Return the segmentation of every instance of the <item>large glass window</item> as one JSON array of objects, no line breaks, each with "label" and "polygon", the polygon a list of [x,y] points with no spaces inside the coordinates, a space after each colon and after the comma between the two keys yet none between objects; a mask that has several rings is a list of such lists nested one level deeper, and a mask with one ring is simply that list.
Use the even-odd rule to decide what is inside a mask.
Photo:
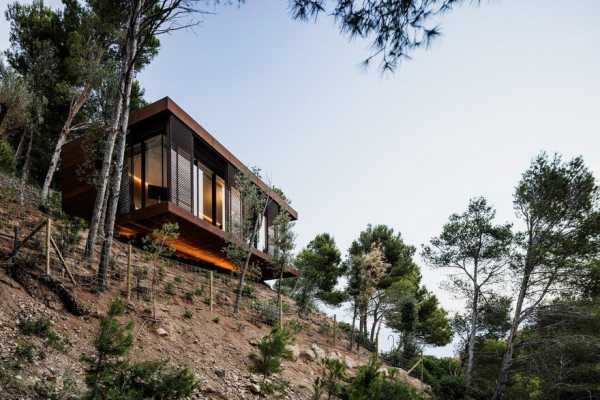
[{"label": "large glass window", "polygon": [[145,189],[145,207],[158,203],[166,198],[165,191],[166,186],[165,178],[163,175],[163,151],[162,136],[156,136],[145,141],[144,144]]},{"label": "large glass window", "polygon": [[212,177],[213,173],[208,169],[204,168],[201,175],[202,175],[201,181],[202,187],[202,199],[203,215],[203,219],[207,220],[208,222],[213,223],[213,210],[212,206],[213,204]]},{"label": "large glass window", "polygon": [[167,199],[166,162],[166,152],[164,149],[164,135],[156,135],[142,142],[135,143],[129,146],[127,156],[127,164],[129,171],[129,177],[131,192],[131,209],[136,210],[159,203]]},{"label": "large glass window", "polygon": [[231,231],[235,236],[240,237],[242,236],[242,202],[240,193],[238,189],[232,187],[230,191],[231,215],[231,222],[230,227]]},{"label": "large glass window", "polygon": [[142,208],[142,146],[140,142],[132,147],[130,165],[132,188],[132,206],[134,210]]},{"label": "large glass window", "polygon": [[223,179],[217,176],[216,175],[215,183],[216,187],[215,194],[216,218],[216,225],[225,231],[225,183]]}]

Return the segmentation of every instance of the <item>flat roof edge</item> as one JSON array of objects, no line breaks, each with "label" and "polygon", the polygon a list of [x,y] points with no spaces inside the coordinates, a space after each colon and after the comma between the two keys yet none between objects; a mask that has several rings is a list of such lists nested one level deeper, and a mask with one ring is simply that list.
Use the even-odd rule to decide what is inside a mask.
[{"label": "flat roof edge", "polygon": [[242,162],[192,117],[168,96],[139,109],[131,111],[129,119],[129,127],[139,122],[164,111],[168,111],[175,116],[203,140],[220,155],[242,172],[250,176],[253,181],[274,200],[289,213],[294,220],[298,219],[298,214],[296,210],[289,205],[284,199],[264,182],[253,174],[247,166]]}]

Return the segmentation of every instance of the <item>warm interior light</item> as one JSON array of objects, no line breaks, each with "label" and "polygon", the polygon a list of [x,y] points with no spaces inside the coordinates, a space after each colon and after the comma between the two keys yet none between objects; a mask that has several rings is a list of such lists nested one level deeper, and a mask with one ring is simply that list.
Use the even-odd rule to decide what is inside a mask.
[{"label": "warm interior light", "polygon": [[217,255],[213,252],[198,248],[190,245],[184,242],[178,240],[171,244],[176,250],[178,252],[189,257],[202,261],[206,262],[221,268],[231,271],[236,269],[235,265],[229,260],[222,256]]}]

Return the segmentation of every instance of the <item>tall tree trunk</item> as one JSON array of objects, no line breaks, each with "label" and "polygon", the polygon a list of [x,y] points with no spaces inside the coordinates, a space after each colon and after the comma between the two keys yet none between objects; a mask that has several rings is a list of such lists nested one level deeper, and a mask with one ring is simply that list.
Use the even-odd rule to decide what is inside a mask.
[{"label": "tall tree trunk", "polygon": [[24,204],[24,196],[25,186],[29,178],[31,162],[31,154],[32,146],[34,138],[34,134],[33,130],[29,130],[29,139],[27,149],[25,155],[25,159],[22,170],[20,179],[19,198],[19,203],[22,207]]},{"label": "tall tree trunk", "polygon": [[370,340],[371,342],[375,342],[375,338],[376,328],[380,318],[379,310],[381,303],[381,297],[379,297],[376,305],[373,311],[373,320],[370,331]]},{"label": "tall tree trunk", "polygon": [[472,373],[474,361],[474,354],[477,330],[478,326],[478,308],[479,294],[478,277],[477,275],[478,271],[478,267],[475,263],[473,274],[474,289],[472,302],[471,321],[471,327],[469,335],[468,348],[467,368],[466,369],[465,380],[468,387],[471,383]]},{"label": "tall tree trunk", "polygon": [[22,157],[25,146],[25,141],[27,140],[28,136],[28,131],[24,129],[19,140],[15,153],[15,160],[18,165],[18,162],[21,158]]},{"label": "tall tree trunk", "polygon": [[84,253],[85,258],[88,263],[91,261],[93,255],[98,233],[101,226],[100,221],[108,185],[109,181],[114,147],[121,120],[121,115],[123,112],[121,99],[125,91],[127,70],[128,70],[128,57],[124,57],[121,67],[119,82],[119,87],[113,113],[113,121],[104,144],[103,155],[103,159],[95,201]]},{"label": "tall tree trunk", "polygon": [[234,314],[239,315],[241,300],[243,292],[243,288],[245,283],[245,278],[249,265],[252,253],[252,245],[256,237],[257,232],[260,227],[262,219],[267,209],[270,199],[267,195],[261,216],[255,222],[249,241],[248,247],[248,251],[244,265],[240,274],[236,296],[234,306]]},{"label": "tall tree trunk", "polygon": [[41,200],[42,204],[46,204],[48,199],[49,189],[58,166],[62,149],[71,130],[72,123],[82,107],[88,101],[91,91],[91,84],[87,81],[82,90],[77,97],[71,103],[67,118],[62,128],[54,150],[44,182],[41,194]]},{"label": "tall tree trunk", "polygon": [[514,343],[521,320],[521,315],[525,296],[528,288],[531,271],[531,269],[527,266],[523,276],[516,305],[511,328],[506,344],[506,349],[503,357],[494,395],[492,400],[502,400],[504,397],[504,393],[508,382],[509,372],[512,365],[514,348]]},{"label": "tall tree trunk", "polygon": [[118,145],[115,151],[116,164],[112,175],[110,192],[106,215],[105,228],[105,236],[102,247],[100,263],[98,271],[98,289],[102,290],[106,289],[107,276],[111,256],[113,237],[114,239],[114,229],[118,205],[126,144],[126,138],[128,126],[131,91],[135,67],[135,62],[138,50],[138,39],[141,20],[141,13],[142,0],[136,0],[135,9],[132,15],[132,25],[128,35],[126,52],[125,79],[124,91],[120,100],[122,102],[121,111],[122,109],[119,127],[119,138]]},{"label": "tall tree trunk", "polygon": [[352,327],[351,331],[350,344],[350,351],[352,351],[354,343],[355,333],[355,326],[357,314],[357,309],[356,300],[355,302],[353,312]]}]

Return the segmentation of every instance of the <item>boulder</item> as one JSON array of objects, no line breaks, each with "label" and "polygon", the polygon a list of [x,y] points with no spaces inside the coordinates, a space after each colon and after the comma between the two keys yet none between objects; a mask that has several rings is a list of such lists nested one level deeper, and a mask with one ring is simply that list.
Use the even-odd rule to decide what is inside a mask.
[{"label": "boulder", "polygon": [[168,336],[169,335],[167,331],[164,328],[160,327],[156,329],[156,332],[159,336],[164,337]]},{"label": "boulder", "polygon": [[290,352],[292,362],[293,361],[297,361],[300,355],[300,350],[298,345],[297,344],[289,345],[290,344],[286,345],[286,350]]},{"label": "boulder", "polygon": [[316,343],[314,343],[311,345],[311,349],[314,354],[314,359],[317,361],[319,361],[326,357],[326,354],[324,350],[319,347]]}]

